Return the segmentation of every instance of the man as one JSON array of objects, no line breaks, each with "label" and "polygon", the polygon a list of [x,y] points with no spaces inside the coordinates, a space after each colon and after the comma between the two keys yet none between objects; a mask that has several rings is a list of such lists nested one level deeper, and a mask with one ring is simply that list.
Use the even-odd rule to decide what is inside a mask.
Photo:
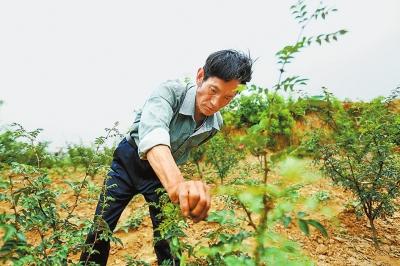
[{"label": "man", "polygon": [[[101,215],[111,230],[115,229],[118,220],[122,212],[133,196],[139,193],[143,195],[147,202],[159,202],[159,196],[154,190],[164,187],[171,201],[180,205],[183,216],[188,217],[197,222],[206,218],[211,202],[210,194],[207,185],[201,181],[185,181],[177,165],[185,162],[188,158],[191,148],[202,144],[216,134],[223,122],[219,110],[230,102],[235,97],[239,84],[245,84],[251,79],[252,69],[252,60],[246,54],[233,50],[223,50],[211,54],[207,59],[204,67],[198,69],[196,80],[196,87],[176,81],[168,81],[160,85],[147,100],[142,109],[138,113],[134,122],[132,131],[121,142],[115,151],[106,186],[114,185],[105,192],[115,200],[107,202],[108,206],[102,210],[101,203],[105,201],[101,195],[96,210],[96,215]],[[99,252],[91,255],[83,252],[80,260],[83,262],[92,261],[102,265],[106,265],[110,247],[109,241],[99,240],[99,232],[91,232],[88,236],[86,243],[94,243],[94,249]],[[166,260],[173,261],[167,241],[162,240],[155,243],[154,247],[159,264]],[[159,209],[151,205],[149,209],[154,230],[162,222],[158,216]],[[154,237],[159,237],[159,231],[154,231]],[[175,266],[180,264],[175,258]]]}]

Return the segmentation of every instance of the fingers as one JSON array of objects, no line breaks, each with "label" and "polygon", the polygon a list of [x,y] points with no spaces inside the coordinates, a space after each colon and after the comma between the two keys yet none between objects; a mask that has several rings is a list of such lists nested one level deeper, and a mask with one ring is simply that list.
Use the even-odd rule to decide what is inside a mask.
[{"label": "fingers", "polygon": [[209,186],[206,184],[204,184],[206,189],[207,201],[206,207],[204,215],[204,216],[203,220],[204,219],[208,217],[208,212],[211,206],[211,196]]},{"label": "fingers", "polygon": [[197,183],[194,181],[189,181],[188,183],[190,187],[189,192],[189,207],[191,211],[196,208],[199,202],[199,201],[202,197],[203,192],[200,186],[199,188]]},{"label": "fingers", "polygon": [[202,213],[205,207],[207,202],[206,199],[206,195],[205,188],[202,182],[195,184],[198,186],[197,190],[198,194],[198,198],[196,204],[195,206],[194,204],[194,208],[191,208],[191,215],[195,217],[199,217]]},{"label": "fingers", "polygon": [[186,217],[189,215],[189,190],[187,185],[185,181],[184,183],[181,183],[178,187],[178,192],[177,190],[179,201],[179,202],[182,214]]},{"label": "fingers", "polygon": [[205,184],[201,182],[200,197],[198,204],[197,204],[196,208],[191,211],[191,218],[192,216],[194,222],[198,222],[205,219],[208,215],[208,212],[210,208],[211,204],[211,198],[208,186]]},{"label": "fingers", "polygon": [[211,199],[210,192],[208,186],[204,183],[200,181],[186,181],[188,182],[183,182],[177,185],[176,189],[173,192],[170,197],[171,201],[175,203],[179,203],[182,215],[186,217],[190,216],[196,223],[206,218],[211,204]]},{"label": "fingers", "polygon": [[179,186],[177,185],[176,185],[171,188],[171,189],[167,191],[170,199],[172,203],[176,203],[175,204],[179,203],[179,197],[178,190]]},{"label": "fingers", "polygon": [[206,189],[205,188],[206,192],[206,206],[203,211],[203,212],[200,217],[199,219],[202,220],[206,219],[208,216],[208,212],[211,206],[211,196],[208,185],[204,184]]}]

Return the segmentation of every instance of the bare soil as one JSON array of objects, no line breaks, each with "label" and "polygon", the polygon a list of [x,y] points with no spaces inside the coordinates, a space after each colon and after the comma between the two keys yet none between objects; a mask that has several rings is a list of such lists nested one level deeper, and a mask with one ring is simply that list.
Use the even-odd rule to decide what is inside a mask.
[{"label": "bare soil", "polygon": [[[298,242],[309,257],[318,265],[386,265],[400,265],[400,212],[398,211],[391,217],[384,219],[377,220],[376,225],[380,242],[379,250],[374,246],[369,225],[365,217],[357,218],[352,208],[346,207],[353,198],[352,193],[341,188],[333,185],[328,179],[323,178],[301,193],[311,195],[321,190],[329,191],[330,198],[323,204],[331,210],[331,217],[327,217],[316,213],[314,217],[327,228],[329,235],[327,239],[318,232],[312,229],[310,237],[305,236],[294,223],[287,228],[278,225],[277,230],[289,238]],[[125,265],[125,254],[147,262],[153,265],[157,265],[152,245],[152,227],[150,217],[145,217],[139,228],[125,232],[121,230],[116,230],[115,235],[122,240],[123,246],[112,244],[108,265]],[[190,242],[194,243],[204,240],[203,236],[217,226],[210,223],[204,222],[194,223],[190,221],[190,226],[187,232]],[[138,197],[128,205],[121,217],[118,225],[122,225],[134,211],[145,203],[143,197]],[[81,203],[75,211],[82,218],[92,218],[94,213],[96,202]],[[62,175],[56,175],[52,177],[55,186],[66,186],[63,182],[67,177],[78,181],[82,175],[78,173],[66,173]],[[214,196],[211,211],[225,209],[224,202]],[[257,160],[249,156],[238,168],[257,164]],[[71,202],[74,198],[71,192],[61,196],[59,200],[63,202]],[[216,176],[208,167],[203,167],[205,171],[205,176],[209,179]],[[1,212],[10,212],[9,206],[2,204],[0,208]],[[94,182],[100,186],[103,177],[96,177]],[[239,171],[235,171],[230,177],[231,179],[238,178]],[[79,254],[71,255],[72,260],[77,261]],[[260,174],[256,177],[257,173],[252,173],[252,178],[262,178]],[[31,237],[31,241],[36,241],[32,233]],[[219,179],[215,177],[215,182],[219,184]]]}]

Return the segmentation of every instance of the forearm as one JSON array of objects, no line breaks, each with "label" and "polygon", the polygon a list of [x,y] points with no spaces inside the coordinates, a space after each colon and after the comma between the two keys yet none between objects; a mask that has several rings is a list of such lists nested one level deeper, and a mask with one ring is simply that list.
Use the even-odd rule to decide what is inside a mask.
[{"label": "forearm", "polygon": [[190,216],[196,222],[204,219],[207,215],[211,203],[211,199],[207,185],[201,181],[185,181],[179,169],[176,164],[168,146],[164,145],[157,145],[149,150],[146,155],[149,162],[168,194],[170,199],[174,203],[179,203],[183,215],[186,217]]},{"label": "forearm", "polygon": [[164,145],[158,145],[150,149],[147,153],[147,158],[150,164],[157,175],[164,188],[165,188],[168,194],[171,194],[171,190],[179,183],[184,182],[184,178],[183,178],[182,174],[176,164],[172,155],[169,147]]}]

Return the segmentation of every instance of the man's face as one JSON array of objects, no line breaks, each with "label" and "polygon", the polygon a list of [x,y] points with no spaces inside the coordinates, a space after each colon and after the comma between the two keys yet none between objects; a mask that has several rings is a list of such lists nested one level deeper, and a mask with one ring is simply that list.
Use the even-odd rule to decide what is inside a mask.
[{"label": "man's face", "polygon": [[198,71],[196,81],[198,87],[196,95],[196,111],[206,116],[211,116],[229,103],[233,99],[237,92],[238,85],[240,84],[240,80],[232,80],[227,82],[219,78],[215,77],[210,77],[206,80],[204,80],[204,71],[202,67]]}]

